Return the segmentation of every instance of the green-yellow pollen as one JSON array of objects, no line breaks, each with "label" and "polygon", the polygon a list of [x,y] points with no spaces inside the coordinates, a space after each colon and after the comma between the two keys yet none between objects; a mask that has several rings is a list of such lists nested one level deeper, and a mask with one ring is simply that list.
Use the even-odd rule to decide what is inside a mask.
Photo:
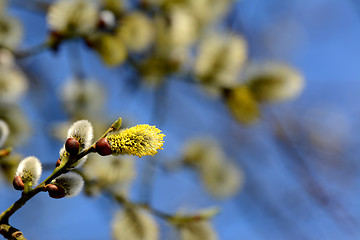
[{"label": "green-yellow pollen", "polygon": [[123,130],[107,136],[107,139],[110,145],[113,155],[126,154],[135,155],[140,157],[148,155],[152,156],[156,154],[158,149],[162,149],[163,143],[164,143],[163,138],[165,135],[161,133],[161,130],[155,127],[145,124],[143,124]]},{"label": "green-yellow pollen", "polygon": [[33,173],[31,171],[24,169],[22,175],[22,177],[21,175],[23,181],[27,181],[32,182],[34,178]]}]

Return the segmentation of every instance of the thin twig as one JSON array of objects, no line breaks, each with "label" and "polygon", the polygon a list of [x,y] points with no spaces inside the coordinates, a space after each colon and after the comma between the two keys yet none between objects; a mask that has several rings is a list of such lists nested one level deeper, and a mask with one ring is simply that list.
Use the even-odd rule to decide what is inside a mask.
[{"label": "thin twig", "polygon": [[25,50],[19,50],[14,52],[14,54],[15,58],[20,59],[32,56],[42,52],[50,48],[49,42],[45,41],[47,42],[42,43],[38,45]]}]

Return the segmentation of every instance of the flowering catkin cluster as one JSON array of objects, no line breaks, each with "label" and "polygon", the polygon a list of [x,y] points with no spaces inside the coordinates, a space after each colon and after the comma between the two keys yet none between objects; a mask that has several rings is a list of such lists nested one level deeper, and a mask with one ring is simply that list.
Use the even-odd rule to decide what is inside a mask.
[{"label": "flowering catkin cluster", "polygon": [[[141,1],[133,6],[117,0],[100,0],[96,1],[76,0],[72,1],[66,0],[57,0],[50,6],[47,17],[48,24],[52,34],[49,39],[56,44],[67,38],[80,37],[84,38],[89,46],[96,51],[107,65],[114,66],[121,64],[134,53],[138,53],[150,50],[145,59],[139,63],[144,74],[151,78],[153,73],[150,68],[156,62],[160,63],[158,73],[163,76],[172,66],[172,71],[176,71],[191,58],[190,50],[200,36],[202,31],[211,26],[213,22],[223,16],[230,5],[230,1],[214,1],[210,0],[188,1]],[[152,13],[153,8],[160,10],[157,14]]]},{"label": "flowering catkin cluster", "polygon": [[133,127],[110,134],[102,141],[97,143],[97,149],[100,154],[105,155],[114,154],[112,155],[126,154],[138,156],[140,157],[148,155],[152,156],[157,153],[158,150],[162,148],[164,142],[163,139],[165,135],[160,132],[162,131],[154,126],[144,124]]},{"label": "flowering catkin cluster", "polygon": [[[42,167],[39,159],[33,156],[31,156],[22,160],[19,164],[16,171],[15,176],[13,180],[13,185],[16,190],[23,190],[27,192],[36,186],[41,176],[42,171]],[[76,196],[82,190],[84,182],[81,176],[73,172],[67,172],[69,173],[63,174],[51,181],[52,182],[44,187],[46,192],[48,192],[50,197],[55,198],[69,197]]]},{"label": "flowering catkin cluster", "polygon": [[96,24],[97,20],[97,9],[91,1],[77,0],[72,1],[64,0],[55,2],[50,8],[48,15],[48,22],[52,30],[64,35],[73,34],[84,34],[89,32],[95,29]]},{"label": "flowering catkin cluster", "polygon": [[[60,0],[52,2],[47,17],[50,34],[46,44],[55,51],[62,41],[73,38],[82,38],[89,48],[97,52],[105,64],[116,67],[127,61],[150,83],[161,83],[164,79],[185,69],[189,71],[190,75],[209,92],[222,97],[237,120],[243,123],[252,123],[261,117],[260,107],[262,103],[283,101],[296,97],[303,89],[303,78],[294,68],[281,64],[267,64],[251,66],[246,66],[248,49],[245,38],[239,34],[218,31],[214,34],[209,34],[213,22],[223,16],[230,5],[230,1],[197,0],[193,1],[152,0],[136,1],[128,6],[117,0]],[[57,163],[57,169],[66,169],[42,187],[51,197],[58,198],[74,196],[80,192],[84,184],[83,176],[71,171],[75,168],[82,166],[87,157],[87,150],[104,155],[116,155],[103,160],[107,162],[89,165],[96,173],[90,177],[101,187],[115,185],[116,183],[127,184],[133,180],[135,173],[132,159],[125,162],[122,155],[144,156],[155,155],[164,143],[164,135],[157,127],[144,124],[122,130],[115,129],[103,135],[101,139],[91,146],[94,133],[92,125],[88,120],[81,120],[74,123],[68,131],[66,141],[60,152],[60,157]],[[192,143],[185,151],[183,162],[187,165],[197,169],[206,188],[213,196],[220,198],[232,196],[240,189],[243,183],[243,173],[233,165],[216,145]],[[21,40],[22,31],[20,23],[5,14],[4,7],[0,5],[0,51],[0,102],[14,102],[24,94],[28,86],[24,75],[15,67],[12,55],[7,49],[14,50]],[[114,221],[114,238],[119,239],[158,239],[158,230],[156,224],[151,218],[134,206],[126,206]],[[64,90],[63,98],[68,111],[75,120],[81,118],[80,108],[87,114],[100,115],[93,109],[101,109],[102,103],[100,98],[95,100],[94,96],[101,96],[97,85],[81,79],[70,82]],[[27,157],[21,161],[17,169],[13,183],[16,189],[23,190],[25,194],[38,183],[41,175],[41,163],[36,157]],[[208,221],[201,219],[197,222],[181,221],[175,224],[179,231],[180,239],[217,239]],[[0,120],[0,147],[4,144],[11,125]],[[126,190],[120,193],[127,195]]]},{"label": "flowering catkin cluster", "polygon": [[248,49],[246,39],[240,34],[217,30],[215,21],[223,17],[232,4],[230,0],[219,1],[208,0],[186,1],[173,1],[169,0],[153,1],[144,0],[131,6],[126,5],[123,1],[111,0],[88,1],[84,0],[57,0],[50,6],[47,19],[52,34],[49,38],[50,45],[54,48],[63,41],[70,38],[79,37],[83,38],[89,47],[98,53],[104,62],[110,66],[117,66],[127,61],[139,72],[149,85],[158,85],[171,74],[175,74],[185,70],[211,95],[224,99],[230,111],[238,122],[245,124],[255,123],[261,116],[261,104],[267,102],[276,102],[288,100],[298,96],[303,87],[303,78],[296,70],[291,67],[279,63],[261,64],[248,64]]},{"label": "flowering catkin cluster", "polygon": [[[77,195],[82,190],[84,183],[83,177],[74,172],[70,172],[76,167],[80,167],[85,161],[87,154],[83,154],[80,158],[79,154],[87,150],[92,149],[103,155],[104,151],[114,155],[124,154],[140,156],[153,155],[162,147],[164,134],[160,130],[155,127],[144,124],[120,131],[116,131],[120,128],[121,122],[121,117],[111,127],[108,131],[114,130],[115,132],[111,134],[105,133],[106,138],[102,138],[95,144],[91,146],[91,142],[93,137],[93,131],[92,124],[87,120],[81,120],[77,121],[69,128],[64,146],[60,151],[60,157],[55,167],[60,169],[66,167],[65,170],[48,184],[43,188],[48,192],[50,197],[55,198],[69,197]],[[132,159],[128,161],[113,156],[112,159],[104,159],[110,164],[98,164],[98,169],[91,168],[95,172],[92,176],[98,174],[95,180],[101,182],[101,187],[106,187],[106,185],[115,185],[116,183],[127,184],[133,179],[135,174],[132,164],[128,165]],[[13,185],[15,189],[27,192],[33,187],[38,184],[41,174],[41,162],[34,156],[25,158],[21,161],[18,167],[13,181]],[[7,128],[5,123],[0,120],[0,127],[1,133],[6,135]],[[1,142],[4,141],[2,135],[0,135]],[[102,167],[104,171],[99,170]]]},{"label": "flowering catkin cluster", "polygon": [[[75,122],[69,129],[67,135],[68,138],[60,152],[60,157],[56,164],[56,168],[65,168],[66,170],[44,187],[51,198],[58,198],[75,196],[82,190],[84,183],[83,177],[76,173],[70,171],[83,165],[88,154],[84,154],[79,158],[79,154],[90,149],[96,151],[102,155],[115,155],[124,154],[140,156],[153,155],[160,149],[163,144],[163,135],[160,130],[155,127],[144,124],[120,131],[116,131],[120,128],[121,122],[121,117],[111,127],[108,131],[115,131],[112,135],[108,132],[104,135],[107,138],[101,138],[96,144],[91,145],[93,134],[92,124],[87,120],[80,120]],[[123,158],[112,156],[112,159],[96,159],[100,164],[90,165],[86,167],[85,176],[90,175],[89,179],[98,181],[100,187],[108,188],[117,184],[122,184],[121,194],[127,193],[127,186],[135,176],[131,157],[127,161]],[[41,165],[39,160],[34,157],[28,157],[21,161],[16,172],[13,184],[16,190],[27,190],[37,184],[41,174]],[[104,151],[110,154],[103,154]],[[89,170],[94,172],[90,174]],[[105,160],[105,163],[100,162]]]}]

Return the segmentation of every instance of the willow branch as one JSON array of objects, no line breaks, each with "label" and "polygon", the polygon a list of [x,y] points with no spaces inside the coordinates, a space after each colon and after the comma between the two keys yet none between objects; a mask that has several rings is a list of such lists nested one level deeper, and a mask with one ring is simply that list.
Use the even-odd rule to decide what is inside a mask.
[{"label": "willow branch", "polygon": [[26,240],[26,239],[21,231],[7,224],[0,224],[0,234],[3,235],[6,239],[13,240]]},{"label": "willow branch", "polygon": [[[32,198],[40,192],[45,191],[46,185],[59,176],[64,173],[72,169],[72,165],[88,154],[95,151],[95,143],[88,148],[84,150],[75,157],[74,158],[70,157],[67,161],[62,162],[59,167],[56,167],[52,174],[49,176],[41,183],[35,188],[28,191],[24,191],[19,199],[6,210],[0,214],[0,224],[8,225],[10,217],[23,206]],[[121,118],[114,122],[108,130],[104,133],[102,137],[104,137],[111,132],[119,129],[121,125]],[[2,235],[7,234],[6,230],[0,232]],[[10,239],[12,238],[7,238]]]}]

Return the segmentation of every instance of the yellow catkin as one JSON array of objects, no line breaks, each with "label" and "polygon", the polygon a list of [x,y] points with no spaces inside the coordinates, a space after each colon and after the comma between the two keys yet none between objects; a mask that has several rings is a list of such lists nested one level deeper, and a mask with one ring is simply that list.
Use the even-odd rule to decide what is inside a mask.
[{"label": "yellow catkin", "polygon": [[256,122],[260,117],[260,110],[258,104],[256,100],[247,86],[239,86],[235,88],[228,91],[225,96],[227,104],[235,119],[241,123],[246,124],[250,124]]},{"label": "yellow catkin", "polygon": [[161,130],[155,127],[146,124],[142,124],[107,136],[107,139],[110,145],[113,155],[126,154],[135,155],[140,157],[148,155],[152,156],[156,154],[158,149],[162,149],[163,143],[164,143],[163,138],[165,135],[161,133]]}]

